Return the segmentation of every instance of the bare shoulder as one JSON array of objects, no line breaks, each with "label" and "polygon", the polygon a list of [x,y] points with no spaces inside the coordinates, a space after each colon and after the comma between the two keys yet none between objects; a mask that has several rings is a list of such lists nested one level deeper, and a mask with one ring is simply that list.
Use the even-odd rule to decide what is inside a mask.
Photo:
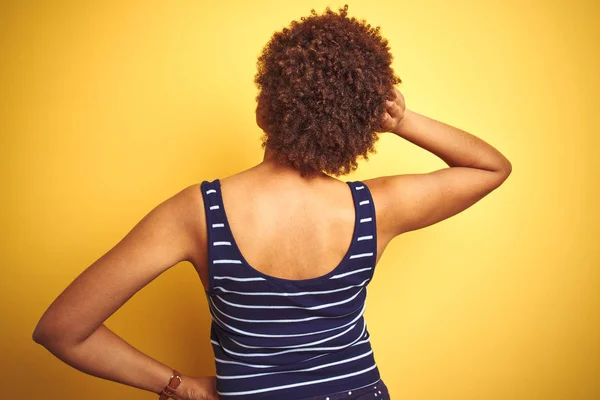
[{"label": "bare shoulder", "polygon": [[188,260],[192,265],[198,274],[204,287],[207,288],[208,279],[207,260],[207,240],[206,217],[204,209],[204,201],[201,189],[201,183],[195,183],[183,188],[169,200],[173,201],[172,214],[173,218],[178,218],[182,222],[181,226],[184,231],[185,245],[188,255]]},{"label": "bare shoulder", "polygon": [[199,182],[182,188],[168,197],[155,208],[164,215],[164,219],[173,222],[169,224],[178,232],[172,232],[172,240],[176,240],[181,241],[180,246],[185,249],[188,261],[193,262],[197,245],[196,241],[204,234],[205,235],[206,229],[203,229],[205,220],[203,199]]},{"label": "bare shoulder", "polygon": [[378,242],[387,243],[392,240],[394,236],[392,227],[388,223],[390,215],[390,205],[389,207],[390,197],[387,188],[388,183],[385,176],[368,179],[361,181],[368,187],[373,199],[376,217],[377,234]]},{"label": "bare shoulder", "polygon": [[206,233],[206,217],[204,209],[204,201],[200,183],[196,183],[184,188],[179,194],[182,198],[182,207],[179,213],[179,217],[185,222],[185,226],[190,242],[190,247],[191,257],[190,261],[196,267],[205,262],[206,250],[206,246],[201,244],[206,244],[207,231]]}]

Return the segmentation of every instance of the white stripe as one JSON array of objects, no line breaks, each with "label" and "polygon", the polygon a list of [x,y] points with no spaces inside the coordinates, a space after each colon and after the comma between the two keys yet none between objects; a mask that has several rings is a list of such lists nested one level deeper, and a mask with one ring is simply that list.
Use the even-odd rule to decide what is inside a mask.
[{"label": "white stripe", "polygon": [[370,267],[368,268],[364,268],[356,270],[341,274],[335,275],[329,279],[336,279],[354,274],[364,271],[371,270],[372,268]]},{"label": "white stripe", "polygon": [[360,219],[360,223],[367,222],[371,221],[373,219],[370,217],[366,218],[364,218]]},{"label": "white stripe", "polygon": [[367,236],[362,236],[358,237],[357,241],[359,241],[373,239],[373,235],[365,235]]},{"label": "white stripe", "polygon": [[218,289],[226,293],[232,293],[244,295],[260,296],[264,295],[283,296],[297,296],[304,295],[325,294],[339,292],[344,291],[350,289],[354,287],[360,287],[370,280],[366,278],[361,284],[348,286],[343,288],[323,291],[304,292],[290,293],[264,292],[243,292],[227,290],[220,286],[215,287],[214,290]]},{"label": "white stripe", "polygon": [[[231,338],[229,339],[241,347],[258,349],[262,348],[263,349],[282,349],[291,348],[308,347],[314,345],[323,343],[334,339],[343,335],[347,333],[357,325],[355,324],[350,327],[344,331],[333,336],[327,338],[312,342],[306,343],[300,345],[280,346],[252,346],[243,344]],[[285,371],[288,372],[293,372],[291,371]]]},{"label": "white stripe", "polygon": [[241,362],[225,360],[220,359],[215,357],[215,359],[217,362],[229,364],[236,364],[241,365],[258,368],[268,368],[275,367],[274,365],[270,365],[250,364]]},{"label": "white stripe", "polygon": [[324,382],[327,382],[346,378],[362,374],[372,370],[378,366],[375,364],[368,368],[355,372],[347,374],[334,377],[328,378],[285,385],[255,390],[239,392],[217,392],[221,395],[241,395],[259,393],[287,388],[307,385]]},{"label": "white stripe", "polygon": [[309,321],[318,319],[331,318],[337,318],[339,317],[321,316],[316,316],[304,318],[294,319],[281,319],[269,320],[263,319],[259,320],[253,319],[247,319],[235,317],[228,314],[219,309],[214,303],[213,299],[209,298],[210,301],[215,309],[221,314],[231,319],[243,322],[256,323],[287,323]]},{"label": "white stripe", "polygon": [[210,210],[219,209],[219,205],[213,205],[215,206],[210,206],[209,210],[210,208]]},{"label": "white stripe", "polygon": [[[372,337],[366,331],[364,336],[366,339],[357,342],[351,345],[350,347],[354,347],[363,344],[368,344],[368,348],[371,349],[370,338]],[[307,362],[326,356],[330,355],[330,353],[327,353],[319,355],[304,360],[301,362]]]},{"label": "white stripe", "polygon": [[371,256],[374,254],[371,252],[369,253],[364,253],[352,255],[349,258],[351,259],[367,257]]},{"label": "white stripe", "polygon": [[[349,302],[356,298],[364,289],[363,286],[356,294],[351,297],[347,299],[336,302],[323,304],[315,306],[308,307],[296,306],[273,306],[265,305],[267,306],[257,305],[247,305],[230,302],[225,300],[219,296],[215,295],[219,300],[228,305],[240,308],[255,309],[296,309],[315,310],[327,308]],[[340,277],[346,275],[344,274],[340,274]],[[356,272],[363,271],[361,270],[357,270]],[[334,277],[329,279],[334,279],[335,275]]]},{"label": "white stripe", "polygon": [[231,242],[227,241],[217,241],[213,243],[213,246],[224,245],[231,245]]},{"label": "white stripe", "polygon": [[220,227],[224,227],[224,224],[222,223],[215,223],[217,224],[212,224],[212,227],[215,228]]},{"label": "white stripe", "polygon": [[242,262],[243,261],[239,260],[223,259],[219,259],[217,260],[213,260],[213,264],[222,264],[226,263],[235,264],[242,264]]},{"label": "white stripe", "polygon": [[230,329],[236,332],[255,337],[267,337],[271,338],[280,337],[295,337],[308,336],[317,334],[324,333],[344,328],[352,324],[362,317],[366,307],[366,302],[365,302],[358,316],[351,321],[341,326],[320,331],[298,334],[271,335],[269,334],[258,334],[242,330],[228,325],[223,322],[213,313],[211,308],[209,307],[211,318],[212,320],[217,322],[217,325]]},{"label": "white stripe", "polygon": [[217,191],[214,189],[209,189],[211,190],[207,190],[206,193],[207,194],[214,193]]},{"label": "white stripe", "polygon": [[359,205],[365,205],[370,203],[370,201],[368,200],[364,200],[362,201],[361,202],[360,200]]},{"label": "white stripe", "polygon": [[[271,356],[297,352],[310,351],[318,350],[319,351],[325,351],[338,350],[343,349],[348,347],[348,345],[337,346],[331,347],[320,347],[292,349],[271,353],[243,353],[235,352],[226,348],[221,344],[211,339],[211,343],[218,345],[227,353],[234,355],[248,357],[267,357]],[[360,334],[352,343],[355,343],[361,339],[366,329],[366,320],[363,320],[363,328]]]},{"label": "white stripe", "polygon": [[358,186],[357,185],[356,190],[360,190],[364,188],[364,186]]},{"label": "white stripe", "polygon": [[[367,339],[360,341],[359,341],[355,343],[350,346],[351,347],[357,346],[365,343],[369,343],[369,348],[371,348],[370,343],[370,335]],[[331,353],[327,353],[319,355],[309,358],[302,361],[303,362],[307,362],[326,356],[327,356]],[[368,333],[367,331],[364,336],[365,337],[367,337]]]},{"label": "white stripe", "polygon": [[235,281],[243,281],[241,282],[248,281],[264,281],[265,279],[260,277],[250,278],[240,278],[228,276],[214,276],[214,279],[220,280],[221,279],[227,279]]},{"label": "white stripe", "polygon": [[309,368],[301,369],[286,371],[282,371],[262,373],[242,375],[228,375],[230,376],[217,375],[218,378],[223,379],[227,379],[246,378],[262,376],[283,373],[290,373],[297,372],[312,371],[325,368],[336,365],[343,364],[348,362],[357,360],[365,357],[373,353],[373,349],[367,352],[357,356],[342,360]]}]

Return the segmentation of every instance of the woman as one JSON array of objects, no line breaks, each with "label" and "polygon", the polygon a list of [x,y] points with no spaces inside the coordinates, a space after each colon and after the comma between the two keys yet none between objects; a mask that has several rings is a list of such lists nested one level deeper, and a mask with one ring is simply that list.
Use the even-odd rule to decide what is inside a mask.
[{"label": "woman", "polygon": [[[401,82],[392,69],[388,42],[380,36],[379,29],[348,17],[346,5],[337,15],[328,8],[322,16],[315,13],[274,34],[259,59],[255,82],[259,88],[257,122],[263,132],[264,161],[231,177],[191,185],[154,208],[122,240],[75,279],[44,313],[33,334],[33,339],[64,361],[83,372],[160,394],[162,399],[294,399],[389,398],[389,391],[381,379],[370,344],[370,337],[363,315],[367,288],[377,263],[389,242],[400,234],[429,226],[463,211],[501,185],[511,173],[511,164],[498,150],[473,135],[405,108],[404,98],[394,85]],[[140,289],[170,267],[182,261],[192,262],[202,281],[212,316],[211,339],[218,376],[190,377],[134,349],[102,323]],[[333,177],[355,171],[359,155],[367,159],[380,133],[392,133],[440,157],[450,167],[427,173],[377,177],[361,181],[341,181]]]}]

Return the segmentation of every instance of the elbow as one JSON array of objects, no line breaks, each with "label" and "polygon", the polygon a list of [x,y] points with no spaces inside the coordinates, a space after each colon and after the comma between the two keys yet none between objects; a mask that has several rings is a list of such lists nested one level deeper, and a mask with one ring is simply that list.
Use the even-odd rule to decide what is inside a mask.
[{"label": "elbow", "polygon": [[511,163],[506,157],[502,156],[501,163],[500,161],[498,165],[494,170],[495,172],[505,180],[511,174],[512,170],[512,165]]},{"label": "elbow", "polygon": [[84,339],[78,339],[74,332],[66,326],[51,322],[48,319],[47,320],[39,321],[32,334],[33,341],[41,345],[50,351],[55,352],[63,349],[67,349],[81,343]]},{"label": "elbow", "polygon": [[56,317],[55,315],[46,312],[39,320],[32,333],[32,338],[34,342],[41,345],[52,352],[71,346],[76,343],[74,331],[72,324],[63,323],[64,319]]},{"label": "elbow", "polygon": [[54,354],[58,353],[60,349],[63,349],[66,343],[58,337],[55,332],[51,332],[47,330],[41,330],[37,327],[32,334],[32,338],[34,342],[40,345],[49,351]]},{"label": "elbow", "polygon": [[509,177],[512,171],[512,164],[509,162],[511,161],[506,160],[504,165],[500,171],[505,177],[505,179]]},{"label": "elbow", "polygon": [[38,324],[35,328],[32,334],[32,337],[33,341],[39,344],[44,345],[48,340],[49,335],[42,329],[39,323]]},{"label": "elbow", "polygon": [[496,187],[500,186],[501,185],[506,181],[512,172],[512,167],[511,163],[507,160],[504,165],[500,167],[496,170],[496,174],[498,178],[497,181]]},{"label": "elbow", "polygon": [[32,334],[33,341],[47,348],[53,343],[58,340],[58,334],[59,330],[54,328],[48,325],[47,321],[39,321]]},{"label": "elbow", "polygon": [[32,336],[33,341],[47,348],[51,342],[55,341],[56,337],[60,335],[61,329],[56,317],[47,311],[40,317],[33,331]]}]

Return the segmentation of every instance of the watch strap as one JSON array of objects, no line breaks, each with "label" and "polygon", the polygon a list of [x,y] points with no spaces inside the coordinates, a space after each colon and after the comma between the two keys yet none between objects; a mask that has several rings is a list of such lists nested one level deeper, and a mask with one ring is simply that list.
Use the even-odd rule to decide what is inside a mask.
[{"label": "watch strap", "polygon": [[176,393],[176,389],[178,388],[182,381],[182,375],[178,370],[173,370],[173,373],[168,383],[165,387],[160,394],[159,400],[167,400],[171,398]]}]

